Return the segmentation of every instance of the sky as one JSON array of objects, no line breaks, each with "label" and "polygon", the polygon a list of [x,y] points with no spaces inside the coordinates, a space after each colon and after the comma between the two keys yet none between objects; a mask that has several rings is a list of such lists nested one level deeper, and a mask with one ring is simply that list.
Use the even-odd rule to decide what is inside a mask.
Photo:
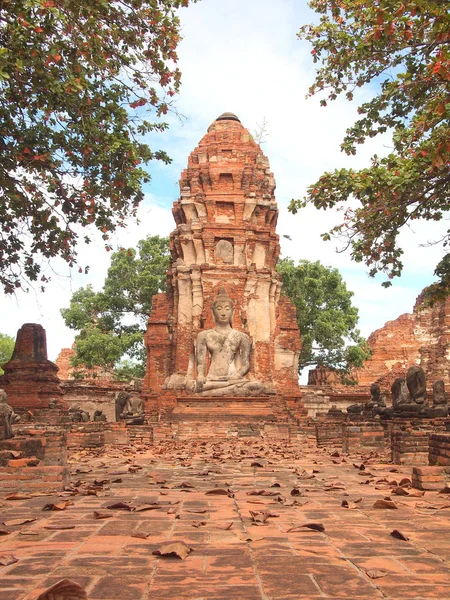
[{"label": "sky", "polygon": [[[265,120],[267,133],[262,148],[268,158],[277,183],[276,196],[279,209],[278,231],[283,255],[295,259],[320,260],[324,265],[339,268],[349,290],[354,291],[353,304],[359,309],[361,333],[365,336],[406,312],[412,312],[415,300],[422,289],[433,281],[433,269],[444,252],[439,245],[422,246],[439,238],[444,224],[420,223],[402,233],[402,246],[405,250],[403,275],[388,290],[381,286],[382,278],[369,279],[366,266],[352,262],[348,252],[337,252],[339,241],[323,242],[320,235],[341,221],[342,213],[319,211],[310,206],[293,216],[286,208],[292,198],[303,198],[307,189],[324,171],[345,167],[360,168],[366,166],[373,154],[383,155],[389,151],[390,136],[378,137],[361,147],[356,156],[348,157],[339,150],[346,129],[357,119],[357,104],[370,98],[374,90],[368,88],[359,91],[352,103],[340,98],[325,108],[320,106],[318,97],[305,99],[315,71],[308,43],[299,41],[296,34],[301,25],[317,19],[304,2],[294,0],[203,0],[180,12],[183,39],[178,49],[182,81],[181,92],[176,103],[176,113],[168,114],[169,131],[154,135],[150,141],[153,149],[165,149],[172,158],[170,166],[156,163],[150,165],[152,180],[145,188],[145,200],[141,206],[138,224],[130,222],[126,230],[112,238],[113,247],[130,247],[149,234],[168,235],[175,227],[170,208],[179,195],[178,181],[189,155],[206,132],[209,125],[223,112],[234,112],[246,128],[254,133]],[[53,261],[49,273],[52,279],[45,293],[34,290],[11,297],[0,296],[0,332],[14,337],[23,323],[41,323],[46,330],[49,359],[55,360],[61,349],[72,345],[76,332],[65,327],[59,310],[69,306],[71,296],[79,287],[92,284],[95,290],[101,289],[110,262],[100,238],[89,245],[79,247],[80,265],[90,265],[89,275],[79,275],[77,269],[70,270],[63,262]]]}]

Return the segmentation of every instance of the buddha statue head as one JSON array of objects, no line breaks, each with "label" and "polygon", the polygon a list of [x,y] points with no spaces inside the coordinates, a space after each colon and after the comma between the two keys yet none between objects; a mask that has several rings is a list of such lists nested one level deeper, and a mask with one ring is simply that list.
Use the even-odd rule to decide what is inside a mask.
[{"label": "buddha statue head", "polygon": [[212,305],[212,310],[215,321],[217,325],[224,325],[228,324],[231,325],[234,313],[234,305],[232,299],[228,295],[225,289],[221,288]]}]

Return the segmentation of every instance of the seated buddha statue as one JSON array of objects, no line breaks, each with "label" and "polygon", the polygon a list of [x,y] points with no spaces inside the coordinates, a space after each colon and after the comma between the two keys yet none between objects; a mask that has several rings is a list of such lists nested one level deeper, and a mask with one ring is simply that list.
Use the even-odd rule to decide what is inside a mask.
[{"label": "seated buddha statue", "polygon": [[[188,384],[188,390],[205,395],[257,395],[268,391],[260,382],[248,380],[246,377],[250,369],[250,359],[252,344],[249,335],[232,328],[232,322],[234,311],[233,302],[223,288],[214,301],[212,307],[213,316],[215,321],[215,328],[202,331],[197,335],[195,345],[195,355],[196,379]],[[208,359],[209,357],[209,368],[207,372]]]}]

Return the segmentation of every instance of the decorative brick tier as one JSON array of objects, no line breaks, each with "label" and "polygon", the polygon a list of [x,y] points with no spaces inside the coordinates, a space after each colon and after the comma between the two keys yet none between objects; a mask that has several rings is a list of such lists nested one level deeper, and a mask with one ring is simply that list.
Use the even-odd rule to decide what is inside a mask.
[{"label": "decorative brick tier", "polygon": [[[290,426],[295,426],[286,407],[286,399],[276,396],[241,396],[206,397],[198,396],[181,396],[170,399],[166,396],[155,409],[158,399],[154,398],[153,404],[149,400],[149,414],[154,424],[154,439],[203,439],[237,437],[268,437],[276,439],[289,439]],[[291,404],[296,405],[295,400],[291,399]]]},{"label": "decorative brick tier", "polygon": [[0,478],[1,484],[0,488],[4,493],[54,490],[61,490],[68,484],[69,474],[67,463],[67,436],[64,430],[55,430],[27,429],[22,427],[19,435],[9,440],[0,441]]},{"label": "decorative brick tier", "polygon": [[445,431],[445,418],[434,419],[392,420],[391,447],[391,459],[396,464],[428,464],[429,444],[429,437],[431,433]]},{"label": "decorative brick tier", "polygon": [[269,421],[275,421],[276,419],[274,412],[270,404],[269,398],[259,396],[255,397],[212,397],[189,396],[177,398],[177,405],[173,411],[171,417],[172,422],[198,421],[215,423],[219,420],[225,421],[242,422],[250,423],[254,422]]},{"label": "decorative brick tier", "polygon": [[390,434],[390,427],[389,422],[383,422],[379,421],[348,422],[342,425],[342,448],[343,452],[349,453],[371,451],[383,451],[389,446]]},{"label": "decorative brick tier", "polygon": [[429,437],[429,453],[428,457],[429,465],[438,466],[450,466],[450,433],[432,433]]}]

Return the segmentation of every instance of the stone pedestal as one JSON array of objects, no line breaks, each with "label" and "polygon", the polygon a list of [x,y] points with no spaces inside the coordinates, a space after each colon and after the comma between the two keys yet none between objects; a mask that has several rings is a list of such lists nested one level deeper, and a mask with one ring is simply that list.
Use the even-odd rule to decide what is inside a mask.
[{"label": "stone pedestal", "polygon": [[232,437],[264,437],[276,439],[289,439],[290,431],[284,399],[271,396],[230,396],[212,397],[195,395],[174,397],[170,411],[166,397],[161,411],[154,425],[154,440],[165,439],[216,439]]},{"label": "stone pedestal", "polygon": [[384,451],[389,444],[388,429],[388,425],[379,421],[366,421],[362,422],[348,422],[343,425],[343,430],[342,451],[348,453],[378,451]]},{"label": "stone pedestal", "polygon": [[429,444],[429,436],[433,433],[445,430],[445,418],[435,419],[392,420],[391,447],[391,459],[396,464],[428,464]]},{"label": "stone pedestal", "polygon": [[9,404],[14,408],[31,410],[44,408],[48,407],[51,400],[55,399],[66,408],[63,399],[63,394],[57,374],[58,368],[54,363],[48,360],[47,355],[46,336],[45,331],[41,325],[28,323],[22,326],[17,335],[15,347],[11,360],[3,366],[4,375],[0,377],[0,386],[7,392]]},{"label": "stone pedestal", "polygon": [[450,433],[431,433],[429,437],[429,453],[428,457],[429,465],[438,466],[450,466]]}]

